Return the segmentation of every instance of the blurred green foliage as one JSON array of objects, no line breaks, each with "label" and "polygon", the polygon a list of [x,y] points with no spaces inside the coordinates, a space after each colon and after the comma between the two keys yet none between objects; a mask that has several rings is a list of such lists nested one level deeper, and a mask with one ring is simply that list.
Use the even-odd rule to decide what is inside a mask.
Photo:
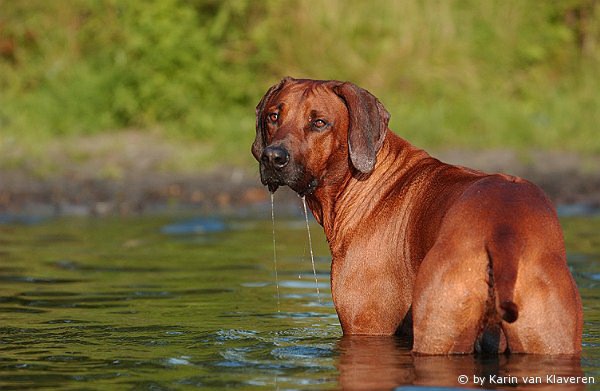
[{"label": "blurred green foliage", "polygon": [[597,0],[433,0],[373,1],[349,0],[310,1],[194,0],[116,0],[26,1],[0,0],[0,132],[31,137],[86,134],[135,128],[143,131],[161,129],[166,135],[190,137],[216,147],[223,156],[246,155],[253,136],[254,106],[268,87],[283,76],[349,80],[369,90],[382,100],[392,115],[391,128],[416,144],[428,147],[472,147],[547,148],[599,153],[600,145],[600,6]]}]

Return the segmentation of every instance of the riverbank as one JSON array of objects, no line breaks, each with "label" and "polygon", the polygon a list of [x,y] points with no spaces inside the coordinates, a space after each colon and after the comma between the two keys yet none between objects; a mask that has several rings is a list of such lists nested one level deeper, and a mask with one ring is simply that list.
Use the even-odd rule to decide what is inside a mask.
[{"label": "riverbank", "polygon": [[[68,215],[96,216],[109,215],[127,215],[156,212],[167,209],[192,208],[200,213],[226,212],[247,208],[261,207],[270,203],[269,194],[260,183],[256,163],[249,154],[228,166],[214,157],[214,151],[200,142],[167,141],[157,135],[133,131],[61,141],[34,155],[29,151],[4,145],[0,159],[0,214]],[[539,184],[557,205],[577,205],[584,208],[600,208],[600,156],[584,156],[573,153],[545,151],[519,152],[505,149],[483,150],[455,150],[431,151],[432,155],[446,162],[463,165],[489,172],[503,172],[521,176]],[[294,201],[296,195],[284,190],[276,194],[278,202]]]}]

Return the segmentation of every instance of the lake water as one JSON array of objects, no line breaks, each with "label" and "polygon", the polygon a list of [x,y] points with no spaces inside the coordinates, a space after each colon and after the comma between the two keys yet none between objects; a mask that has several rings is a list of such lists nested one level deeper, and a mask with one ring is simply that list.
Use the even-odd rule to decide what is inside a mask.
[{"label": "lake water", "polygon": [[[473,387],[474,376],[485,379],[489,388],[531,388],[523,383],[522,376],[572,375],[587,376],[600,383],[600,217],[566,217],[562,219],[571,266],[583,298],[585,315],[584,342],[582,359],[519,355],[483,358],[471,356],[437,357],[412,357],[405,341],[390,338],[343,338],[330,298],[329,276],[330,256],[319,225],[311,224],[321,299],[317,298],[307,244],[304,218],[299,207],[292,217],[276,219],[280,311],[278,313],[269,210],[255,217],[234,218],[179,216],[87,219],[83,218],[40,219],[0,217],[0,389],[125,389],[156,390],[179,389],[388,389],[411,390],[421,386]],[[468,383],[462,386],[457,381],[459,375],[467,375]],[[506,384],[488,384],[503,377]],[[521,385],[512,384],[512,375]],[[587,389],[600,389],[599,383]],[[551,389],[568,389],[561,385]]]}]

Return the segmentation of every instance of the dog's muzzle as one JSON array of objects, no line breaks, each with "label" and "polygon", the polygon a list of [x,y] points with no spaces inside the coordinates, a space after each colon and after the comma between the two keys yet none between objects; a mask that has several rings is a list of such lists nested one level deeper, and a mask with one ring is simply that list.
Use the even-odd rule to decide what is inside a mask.
[{"label": "dog's muzzle", "polygon": [[294,163],[287,149],[280,145],[266,147],[263,151],[260,158],[260,166],[261,182],[268,187],[269,191],[273,193],[277,190],[279,186],[288,186],[302,196],[313,193],[318,185],[318,181],[313,178],[306,178],[304,169],[302,164]]},{"label": "dog's muzzle", "polygon": [[288,151],[282,146],[268,146],[263,151],[260,158],[261,174],[261,180],[264,185],[268,186],[270,192],[274,193],[280,185],[286,185],[285,177],[286,175],[283,171],[290,161],[290,156]]}]

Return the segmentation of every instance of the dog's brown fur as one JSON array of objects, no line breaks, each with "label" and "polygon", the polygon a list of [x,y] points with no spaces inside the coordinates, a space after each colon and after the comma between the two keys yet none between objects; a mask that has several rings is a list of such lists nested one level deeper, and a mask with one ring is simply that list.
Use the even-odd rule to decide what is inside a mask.
[{"label": "dog's brown fur", "polygon": [[[582,308],[580,296],[567,266],[562,233],[553,205],[536,185],[520,178],[501,174],[493,175],[441,162],[392,133],[387,127],[390,116],[381,103],[370,93],[350,83],[286,78],[269,90],[257,107],[257,136],[251,151],[260,163],[262,181],[274,192],[279,185],[287,185],[305,197],[317,221],[323,226],[332,254],[331,279],[333,300],[345,334],[390,335],[409,325],[412,313],[415,352],[429,354],[470,353],[476,350],[502,352],[508,348],[512,352],[554,354],[571,354],[581,352]],[[274,150],[281,155],[276,165],[273,156]]]}]

